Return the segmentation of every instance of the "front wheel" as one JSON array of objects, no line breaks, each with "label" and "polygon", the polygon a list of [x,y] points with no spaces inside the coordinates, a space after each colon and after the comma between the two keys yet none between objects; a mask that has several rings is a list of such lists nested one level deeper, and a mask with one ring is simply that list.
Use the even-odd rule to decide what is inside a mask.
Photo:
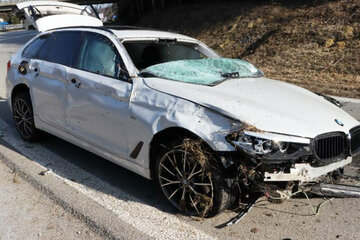
[{"label": "front wheel", "polygon": [[36,129],[34,121],[33,110],[30,95],[26,92],[19,92],[14,98],[12,106],[13,116],[16,128],[21,137],[25,140],[31,142],[38,140],[40,135],[40,130]]},{"label": "front wheel", "polygon": [[166,198],[179,210],[188,215],[194,216],[205,217],[214,216],[222,210],[228,208],[232,203],[229,193],[225,192],[222,187],[222,179],[220,173],[209,162],[207,166],[196,158],[198,156],[194,156],[194,152],[188,151],[182,147],[174,147],[168,151],[164,151],[159,157],[157,163],[157,180]]}]

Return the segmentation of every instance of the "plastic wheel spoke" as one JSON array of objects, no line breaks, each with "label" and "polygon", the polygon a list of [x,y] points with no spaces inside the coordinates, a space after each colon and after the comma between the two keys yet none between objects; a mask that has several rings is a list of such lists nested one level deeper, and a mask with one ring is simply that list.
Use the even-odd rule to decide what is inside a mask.
[{"label": "plastic wheel spoke", "polygon": [[189,177],[193,175],[194,172],[196,167],[197,167],[198,163],[196,162],[189,176]]},{"label": "plastic wheel spoke", "polygon": [[187,189],[183,188],[181,199],[181,201],[185,201],[185,194],[186,190]]},{"label": "plastic wheel spoke", "polygon": [[201,169],[200,170],[194,173],[190,174],[189,179],[198,174],[204,171]]},{"label": "plastic wheel spoke", "polygon": [[194,201],[191,196],[191,194],[189,194],[189,197],[192,203],[192,204],[197,212],[199,215],[200,213],[197,207],[195,202]]},{"label": "plastic wheel spoke", "polygon": [[194,183],[196,182],[192,183],[195,185],[204,186],[210,186],[213,184],[209,183]]},{"label": "plastic wheel spoke", "polygon": [[161,163],[160,165],[166,170],[167,170],[167,173],[168,171],[171,175],[176,176],[173,172],[172,172],[166,167],[164,167],[166,166]]},{"label": "plastic wheel spoke", "polygon": [[159,176],[160,178],[168,182],[169,183],[180,183],[180,181],[179,181],[175,180],[177,181],[171,180],[170,180],[161,176]]},{"label": "plastic wheel spoke", "polygon": [[202,196],[202,194],[197,192],[193,187],[189,186],[189,188],[194,194]]},{"label": "plastic wheel spoke", "polygon": [[163,187],[173,184],[180,184],[180,181],[171,181],[173,182],[169,182],[161,185],[161,187]]},{"label": "plastic wheel spoke", "polygon": [[185,174],[186,168],[186,156],[187,152],[185,150],[183,157],[183,171]]},{"label": "plastic wheel spoke", "polygon": [[182,178],[183,176],[182,174],[176,165],[173,161],[168,154],[166,154],[168,159],[170,160],[173,166],[177,172]]},{"label": "plastic wheel spoke", "polygon": [[31,128],[24,122],[25,129],[27,129],[30,134],[31,132]]},{"label": "plastic wheel spoke", "polygon": [[177,188],[168,198],[169,200],[177,193],[180,188]]},{"label": "plastic wheel spoke", "polygon": [[23,119],[22,119],[15,124],[20,125],[23,123]]}]

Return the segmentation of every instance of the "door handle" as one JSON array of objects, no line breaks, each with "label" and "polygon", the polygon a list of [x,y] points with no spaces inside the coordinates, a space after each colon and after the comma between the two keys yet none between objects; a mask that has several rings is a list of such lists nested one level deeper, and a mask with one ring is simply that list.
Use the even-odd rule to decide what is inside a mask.
[{"label": "door handle", "polygon": [[81,84],[81,82],[80,82],[75,79],[71,79],[71,83],[74,84],[76,88],[79,88]]}]

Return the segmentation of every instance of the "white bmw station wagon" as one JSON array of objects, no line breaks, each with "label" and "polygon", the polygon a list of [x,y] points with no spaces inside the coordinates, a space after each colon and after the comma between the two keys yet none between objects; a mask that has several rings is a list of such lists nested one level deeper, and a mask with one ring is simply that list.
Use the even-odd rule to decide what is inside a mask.
[{"label": "white bmw station wagon", "polygon": [[186,36],[169,32],[128,28],[113,30],[96,26],[91,27],[73,27],[44,31],[31,40],[10,59],[7,68],[7,100],[12,110],[15,124],[20,136],[26,141],[37,141],[43,131],[53,134],[147,178],[156,180],[165,196],[174,206],[185,214],[199,216],[212,216],[243,201],[251,194],[290,191],[295,187],[318,181],[349,164],[360,149],[360,123],[338,107],[335,100],[287,83],[265,78],[263,72],[244,60],[223,58],[200,41]]}]

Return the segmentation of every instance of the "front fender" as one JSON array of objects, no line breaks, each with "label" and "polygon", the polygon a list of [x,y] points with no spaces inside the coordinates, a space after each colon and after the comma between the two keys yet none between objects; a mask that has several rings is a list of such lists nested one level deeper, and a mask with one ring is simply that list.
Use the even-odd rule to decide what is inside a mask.
[{"label": "front fender", "polygon": [[132,126],[132,129],[128,129],[128,134],[130,153],[141,140],[144,144],[144,146],[135,162],[147,167],[149,163],[150,144],[154,135],[159,132],[169,128],[177,127],[185,129],[193,133],[198,136],[203,140],[215,151],[233,151],[236,149],[224,139],[228,135],[233,126],[234,121],[224,116],[205,107],[187,100],[151,89],[143,83],[142,79],[133,79],[133,91],[130,100],[130,111],[131,117],[129,126]]}]

